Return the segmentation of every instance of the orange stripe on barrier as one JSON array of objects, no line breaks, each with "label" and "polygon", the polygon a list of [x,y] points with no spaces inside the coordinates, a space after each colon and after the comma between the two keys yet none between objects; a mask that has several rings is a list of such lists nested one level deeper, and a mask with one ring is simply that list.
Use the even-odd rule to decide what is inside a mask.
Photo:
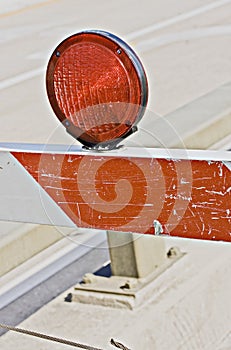
[{"label": "orange stripe on barrier", "polygon": [[78,226],[101,229],[154,234],[153,221],[157,220],[162,225],[163,233],[172,236],[200,239],[231,241],[231,171],[225,162],[219,161],[153,158],[131,157],[111,157],[107,155],[55,154],[45,154],[17,152],[13,154],[41,186]]}]

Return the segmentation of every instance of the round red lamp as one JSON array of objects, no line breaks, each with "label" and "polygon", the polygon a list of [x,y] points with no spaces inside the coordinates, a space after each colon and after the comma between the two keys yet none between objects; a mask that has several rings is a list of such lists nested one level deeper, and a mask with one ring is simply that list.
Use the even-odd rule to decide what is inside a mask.
[{"label": "round red lamp", "polygon": [[60,43],[54,51],[48,63],[46,78],[47,93],[51,105],[56,115],[69,133],[86,147],[90,149],[103,150],[116,148],[122,140],[137,130],[137,124],[144,114],[148,98],[148,87],[147,78],[143,67],[137,55],[127,44],[115,35],[99,30],[88,30],[72,35]]}]

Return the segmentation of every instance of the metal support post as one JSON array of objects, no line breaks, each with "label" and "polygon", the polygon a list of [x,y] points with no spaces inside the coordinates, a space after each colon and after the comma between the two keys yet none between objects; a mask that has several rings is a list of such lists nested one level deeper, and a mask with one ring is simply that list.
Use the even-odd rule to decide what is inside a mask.
[{"label": "metal support post", "polygon": [[107,235],[111,261],[112,276],[123,276],[137,278],[141,278],[145,277],[151,273],[162,264],[166,261],[166,254],[165,241],[163,237],[145,235],[130,233],[110,231],[107,231]]}]

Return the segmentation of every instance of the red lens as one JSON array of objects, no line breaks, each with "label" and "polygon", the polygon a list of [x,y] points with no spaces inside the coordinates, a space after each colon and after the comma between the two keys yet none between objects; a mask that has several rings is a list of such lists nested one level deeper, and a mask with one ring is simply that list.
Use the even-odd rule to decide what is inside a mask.
[{"label": "red lens", "polygon": [[67,39],[60,44],[54,52],[49,63],[47,73],[47,87],[49,99],[54,110],[59,119],[63,122],[66,120],[70,121],[78,130],[78,140],[90,139],[93,144],[109,141],[113,139],[119,138],[126,134],[137,121],[144,107],[143,100],[142,82],[137,68],[128,55],[125,49],[117,42],[108,37],[97,33],[87,32],[77,34]]}]

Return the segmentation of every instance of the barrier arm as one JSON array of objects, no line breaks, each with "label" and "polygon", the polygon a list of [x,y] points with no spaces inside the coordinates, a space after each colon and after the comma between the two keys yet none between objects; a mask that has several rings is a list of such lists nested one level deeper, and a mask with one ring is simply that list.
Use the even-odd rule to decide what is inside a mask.
[{"label": "barrier arm", "polygon": [[115,151],[101,152],[85,151],[76,145],[72,147],[53,145],[9,144],[0,144],[0,220],[17,221],[64,226],[74,226],[126,232],[134,232],[142,234],[164,235],[215,241],[231,241],[231,154],[227,151],[178,150],[134,148],[123,148]]}]

